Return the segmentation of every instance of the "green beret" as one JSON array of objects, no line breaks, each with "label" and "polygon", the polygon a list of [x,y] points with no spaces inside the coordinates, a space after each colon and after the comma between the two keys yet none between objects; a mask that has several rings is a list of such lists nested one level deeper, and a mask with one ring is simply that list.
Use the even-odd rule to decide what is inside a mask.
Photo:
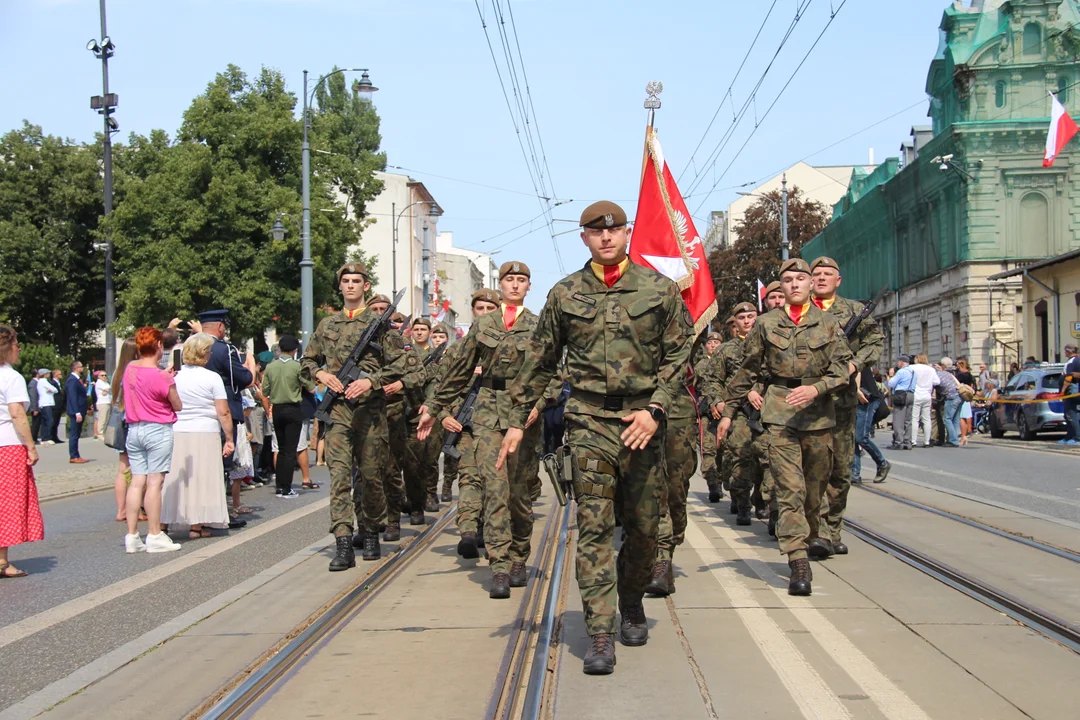
[{"label": "green beret", "polygon": [[504,262],[500,267],[498,277],[500,281],[507,275],[512,274],[523,275],[531,279],[531,272],[529,268],[525,263],[517,261]]},{"label": "green beret", "polygon": [[430,331],[432,326],[431,321],[427,318],[420,317],[415,319],[412,324],[412,327],[417,327],[415,326],[422,325],[428,327]]},{"label": "green beret", "polygon": [[810,266],[810,271],[812,272],[819,267],[824,267],[836,269],[838,273],[840,269],[838,263],[833,259],[825,256],[814,259]]},{"label": "green beret", "polygon": [[470,306],[474,305],[478,301],[486,301],[496,305],[501,304],[501,297],[497,291],[488,289],[480,289],[474,293],[471,299]]},{"label": "green beret", "polygon": [[782,263],[780,270],[780,274],[790,271],[804,273],[808,275],[811,274],[811,270],[806,261],[800,258],[792,258]]},{"label": "green beret", "polygon": [[339,285],[340,284],[342,277],[347,274],[358,274],[363,276],[366,280],[368,276],[368,271],[364,264],[359,262],[351,262],[345,264],[336,272],[336,280]]},{"label": "green beret", "polygon": [[766,292],[765,293],[766,297],[770,294],[774,292],[783,292],[781,283],[777,280],[770,282],[766,288]]},{"label": "green beret", "polygon": [[733,309],[731,315],[733,317],[741,313],[750,312],[757,312],[756,306],[748,302],[744,302],[736,305]]},{"label": "green beret", "polygon": [[370,306],[371,305],[379,303],[384,303],[389,305],[391,301],[386,295],[382,294],[377,294],[370,299],[367,304]]},{"label": "green beret", "polygon": [[580,226],[593,229],[615,228],[627,225],[627,217],[625,211],[618,205],[609,201],[599,201],[588,206],[582,213],[580,217]]},{"label": "green beret", "polygon": [[451,336],[446,326],[442,324],[437,324],[432,328],[431,332],[432,334],[439,333],[447,336],[447,337]]}]

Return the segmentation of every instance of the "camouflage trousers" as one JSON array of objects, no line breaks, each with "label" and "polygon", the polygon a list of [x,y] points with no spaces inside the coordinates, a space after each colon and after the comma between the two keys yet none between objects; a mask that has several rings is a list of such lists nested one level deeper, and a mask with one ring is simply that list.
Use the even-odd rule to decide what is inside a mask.
[{"label": "camouflage trousers", "polygon": [[761,469],[760,495],[762,502],[766,506],[772,506],[775,501],[775,493],[773,480],[769,468],[767,439],[764,433],[755,433],[751,445],[751,450]]},{"label": "camouflage trousers", "polygon": [[483,515],[484,497],[483,488],[480,479],[475,452],[475,440],[472,430],[464,430],[461,435],[456,447],[462,455],[457,462],[459,487],[459,496],[456,522],[459,532],[477,532]]},{"label": "camouflage trousers", "polygon": [[732,424],[726,445],[733,455],[733,465],[731,487],[732,498],[739,508],[750,507],[751,496],[755,488],[761,481],[762,470],[753,449],[753,435],[747,417],[741,412],[736,415]]},{"label": "camouflage trousers", "polygon": [[[387,507],[387,521],[399,521],[402,508],[408,509],[407,490],[402,479],[402,474],[405,469],[406,447],[406,436],[407,430],[403,410],[403,403],[396,402],[386,404],[386,416],[390,450],[383,472],[383,484]],[[360,514],[360,499],[354,496],[358,517]]]},{"label": "camouflage trousers", "polygon": [[[582,599],[586,630],[589,635],[617,632],[616,616],[619,597],[632,602],[641,599],[650,580],[656,554],[660,496],[664,486],[664,430],[663,426],[644,449],[631,452],[619,437],[627,425],[618,419],[567,413],[565,417],[570,444],[579,460],[604,462],[606,471],[578,468],[581,486],[577,491],[577,527],[576,575]],[[616,505],[626,538],[616,560],[615,547],[615,525]]]},{"label": "camouflage trousers", "polygon": [[660,512],[657,545],[657,559],[672,559],[675,547],[683,543],[687,522],[686,502],[691,478],[695,470],[695,447],[700,428],[695,418],[672,418],[666,422],[664,459],[665,463],[665,487],[660,494]]},{"label": "camouflage trousers", "polygon": [[[330,532],[337,536],[350,536],[354,528],[354,511],[359,525],[368,533],[375,533],[385,521],[387,501],[384,489],[385,471],[391,456],[389,437],[384,404],[370,401],[353,412],[343,406],[333,410],[333,422],[327,430],[325,440],[325,456],[330,476]],[[353,480],[354,466],[356,471],[356,482],[354,487]],[[359,498],[354,506],[353,498]]]},{"label": "camouflage trousers", "polygon": [[765,425],[765,440],[768,448],[769,468],[774,484],[774,492],[779,512],[777,535],[781,552],[789,556],[789,560],[806,558],[807,541],[818,536],[822,490],[830,474],[832,462],[832,438],[830,429],[802,431],[778,425]]},{"label": "camouflage trousers", "polygon": [[439,470],[439,458],[445,437],[445,430],[438,422],[433,428],[431,433],[427,439],[423,441],[417,440],[418,417],[416,421],[409,421],[409,431],[408,444],[411,454],[416,460],[416,467],[420,480],[419,485],[423,491],[422,503],[427,497],[438,493]]},{"label": "camouflage trousers", "polygon": [[514,462],[528,488],[528,495],[531,500],[539,497],[542,491],[542,481],[540,475],[540,453],[543,442],[543,432],[542,420],[540,418],[524,431],[524,435],[517,451],[518,459]]},{"label": "camouflage trousers", "polygon": [[700,428],[701,473],[710,488],[717,482],[717,470],[716,466],[717,446],[716,440],[717,420],[703,418],[699,422]]},{"label": "camouflage trousers", "polygon": [[[451,490],[455,482],[458,478],[458,460],[444,455],[442,457],[442,486],[445,491]],[[443,439],[439,444],[440,452],[443,441],[445,443],[445,434],[442,435]]]},{"label": "camouflage trousers", "polygon": [[825,526],[821,535],[832,542],[840,542],[844,515],[851,486],[851,472],[855,448],[855,424],[857,408],[849,408],[837,406],[835,410],[836,424],[832,430],[833,462],[827,485],[824,489],[825,501],[822,513]]},{"label": "camouflage trousers", "polygon": [[511,563],[527,561],[531,551],[531,539],[533,527],[533,515],[527,479],[527,469],[522,464],[532,464],[530,456],[514,453],[500,470],[495,468],[505,432],[477,425],[473,429],[476,461],[483,488],[484,506],[484,536],[488,562],[492,573],[509,572]]},{"label": "camouflage trousers", "polygon": [[718,448],[717,453],[720,459],[719,464],[717,480],[718,484],[725,490],[730,490],[735,461],[735,455],[732,449],[730,439],[726,439],[723,445]]}]

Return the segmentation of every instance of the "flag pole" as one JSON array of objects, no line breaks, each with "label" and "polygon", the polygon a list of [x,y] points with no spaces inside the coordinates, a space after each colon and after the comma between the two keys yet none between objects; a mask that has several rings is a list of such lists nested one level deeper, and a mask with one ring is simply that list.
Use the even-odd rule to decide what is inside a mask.
[{"label": "flag pole", "polygon": [[648,95],[643,107],[648,110],[648,121],[646,131],[642,168],[639,184],[639,195],[640,193],[640,188],[643,182],[649,158],[649,141],[654,128],[655,110],[661,107],[659,96],[663,89],[663,83],[659,81],[650,81],[645,88]]}]

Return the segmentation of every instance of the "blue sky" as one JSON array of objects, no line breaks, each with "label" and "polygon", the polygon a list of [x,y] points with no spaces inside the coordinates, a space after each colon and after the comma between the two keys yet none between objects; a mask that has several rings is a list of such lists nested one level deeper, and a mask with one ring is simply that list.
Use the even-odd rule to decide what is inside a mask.
[{"label": "blue sky", "polygon": [[[685,192],[696,172],[704,174],[703,184],[688,204],[703,234],[709,210],[726,208],[739,184],[763,179],[802,158],[814,164],[864,164],[872,146],[879,161],[897,150],[913,124],[927,124],[924,85],[947,0],[847,0],[799,72],[737,158],[736,153],[828,21],[839,0],[778,0],[737,81],[734,76],[773,1],[511,0],[521,52],[556,198],[575,201],[554,209],[554,218],[575,221],[588,202],[612,198],[634,214],[646,116],[642,106],[646,81],[662,80],[665,87],[656,123],[668,161]],[[424,182],[445,210],[439,229],[454,231],[456,245],[482,250],[502,247],[495,260],[522,260],[532,266],[534,285],[527,304],[535,310],[560,274],[546,225],[540,221],[487,241],[541,213],[500,87],[474,0],[108,0],[108,30],[118,49],[110,65],[111,90],[120,94],[119,121],[123,137],[161,127],[173,135],[189,102],[230,62],[253,74],[262,64],[280,70],[299,96],[304,68],[317,75],[337,67],[370,67],[388,160]],[[0,0],[0,25],[6,28],[17,72],[4,73],[0,131],[18,127],[24,118],[57,135],[90,141],[101,118],[89,109],[89,97],[101,93],[100,65],[84,46],[99,35],[98,0]],[[684,173],[708,123],[731,85],[736,111],[746,101],[791,23],[798,4],[805,12],[712,169],[702,163],[732,123],[732,103],[726,100],[692,167]],[[588,258],[576,232],[556,237],[568,272]],[[503,61],[491,0],[480,1],[499,60]],[[884,119],[879,125],[820,153],[827,146]],[[442,179],[438,175],[504,188],[508,192]],[[575,223],[555,223],[556,231],[572,230]]]}]

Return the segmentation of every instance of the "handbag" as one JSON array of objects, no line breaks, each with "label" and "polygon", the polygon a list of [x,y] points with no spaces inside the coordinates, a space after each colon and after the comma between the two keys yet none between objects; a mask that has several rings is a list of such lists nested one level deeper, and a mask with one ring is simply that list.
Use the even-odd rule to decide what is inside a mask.
[{"label": "handbag", "polygon": [[907,406],[908,396],[908,391],[895,391],[892,396],[892,403],[894,408],[899,408]]},{"label": "handbag", "polygon": [[113,449],[121,451],[126,451],[127,426],[124,411],[114,406],[110,414],[107,427],[104,433],[104,441],[105,445]]},{"label": "handbag", "polygon": [[890,410],[887,404],[883,401],[880,401],[876,409],[873,419],[873,423],[876,425],[884,421],[890,414]]}]

